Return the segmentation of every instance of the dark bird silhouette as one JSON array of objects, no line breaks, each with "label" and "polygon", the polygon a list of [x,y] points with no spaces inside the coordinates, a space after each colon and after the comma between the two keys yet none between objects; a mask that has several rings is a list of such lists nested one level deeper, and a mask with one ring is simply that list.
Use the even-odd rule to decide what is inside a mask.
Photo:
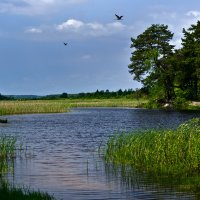
[{"label": "dark bird silhouette", "polygon": [[65,47],[67,44],[69,44],[64,42]]},{"label": "dark bird silhouette", "polygon": [[118,20],[122,20],[123,16],[120,16],[116,14],[115,15],[117,19]]}]

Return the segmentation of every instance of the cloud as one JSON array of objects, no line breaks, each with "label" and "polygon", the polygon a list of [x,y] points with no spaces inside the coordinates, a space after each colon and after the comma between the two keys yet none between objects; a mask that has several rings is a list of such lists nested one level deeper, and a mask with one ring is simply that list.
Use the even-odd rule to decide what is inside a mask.
[{"label": "cloud", "polygon": [[159,18],[166,19],[176,19],[177,15],[177,13],[173,12],[168,12],[164,11],[160,12],[160,10],[158,13],[154,12],[156,13],[151,13],[149,16],[156,20],[161,19]]},{"label": "cloud", "polygon": [[84,23],[81,21],[73,19],[71,19],[67,20],[68,21],[62,23],[62,24],[57,25],[57,29],[61,31],[66,30],[76,30],[82,27],[83,25],[84,27]]},{"label": "cloud", "polygon": [[78,34],[84,35],[85,36],[89,35],[90,36],[100,36],[111,35],[120,31],[126,30],[124,29],[128,27],[120,22],[115,22],[106,24],[102,24],[98,22],[91,22],[87,23],[79,20],[74,19],[70,19],[58,25],[56,25],[56,29],[61,32],[66,32],[70,33],[75,32]]},{"label": "cloud", "polygon": [[185,14],[190,17],[200,18],[200,12],[199,11],[191,10],[193,11],[189,11]]},{"label": "cloud", "polygon": [[24,32],[31,33],[38,33],[36,34],[41,33],[42,33],[42,30],[38,28],[30,28],[28,29]]},{"label": "cloud", "polygon": [[48,12],[55,12],[59,10],[59,8],[63,8],[63,6],[64,6],[81,3],[82,3],[88,0],[1,0],[0,5],[0,13],[8,13],[21,14],[26,15],[45,14]]},{"label": "cloud", "polygon": [[93,57],[89,54],[85,54],[87,55],[83,55],[81,58],[84,60],[89,60]]}]

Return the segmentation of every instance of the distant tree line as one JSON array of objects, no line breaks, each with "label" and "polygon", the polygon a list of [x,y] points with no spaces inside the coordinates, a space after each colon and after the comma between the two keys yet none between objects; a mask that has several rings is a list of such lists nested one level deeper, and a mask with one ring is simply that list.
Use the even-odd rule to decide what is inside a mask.
[{"label": "distant tree line", "polygon": [[94,92],[84,92],[73,94],[69,94],[65,92],[61,94],[52,94],[43,96],[29,95],[11,95],[5,96],[0,94],[0,100],[50,100],[69,99],[100,99],[119,98],[137,98],[146,97],[148,91],[144,88],[140,88],[142,89],[135,89],[137,90],[130,89],[126,89],[124,90],[120,89],[116,91],[109,91],[108,89],[104,91],[105,90],[97,90]]},{"label": "distant tree line", "polygon": [[63,99],[67,98],[74,99],[80,98],[89,99],[94,99],[113,98],[137,98],[141,97],[145,95],[145,92],[139,90],[127,89],[124,90],[120,89],[117,91],[109,91],[108,89],[106,90],[97,90],[94,92],[83,92],[75,94],[69,94],[65,92],[59,95],[49,95],[39,98],[42,99]]},{"label": "distant tree line", "polygon": [[12,98],[5,96],[1,94],[0,95],[0,100],[11,100]]},{"label": "distant tree line", "polygon": [[183,38],[181,38],[182,46],[180,49],[175,49],[175,45],[172,45],[173,33],[169,30],[167,25],[159,24],[153,24],[142,33],[135,38],[131,38],[132,44],[131,42],[132,53],[130,60],[131,62],[128,67],[130,72],[133,76],[133,79],[141,82],[152,98],[162,102],[172,102],[188,100],[200,100],[200,21],[197,21],[197,23],[190,26],[187,30],[183,28]]},{"label": "distant tree line", "polygon": [[110,91],[107,89],[108,90],[103,91],[105,90],[96,90],[95,92],[79,93],[74,95],[70,95],[70,97],[81,98],[115,98],[128,97],[132,97],[134,93],[135,92],[131,89],[125,90],[120,89],[117,91]]}]

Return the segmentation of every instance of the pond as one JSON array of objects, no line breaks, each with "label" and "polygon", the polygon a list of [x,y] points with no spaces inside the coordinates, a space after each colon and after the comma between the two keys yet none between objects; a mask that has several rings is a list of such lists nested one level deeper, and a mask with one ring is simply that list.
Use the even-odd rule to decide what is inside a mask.
[{"label": "pond", "polygon": [[0,134],[6,134],[16,136],[18,140],[27,146],[27,159],[17,159],[15,163],[14,173],[8,176],[9,181],[17,185],[26,186],[36,190],[44,191],[54,195],[58,199],[82,200],[97,199],[113,199],[117,200],[126,199],[195,199],[195,194],[184,193],[177,190],[169,185],[159,186],[158,181],[155,181],[150,178],[135,174],[135,178],[129,179],[129,174],[124,177],[107,169],[102,160],[98,156],[97,150],[101,143],[105,143],[110,136],[120,131],[126,132],[131,130],[151,128],[175,128],[181,123],[195,117],[200,117],[200,113],[196,112],[183,112],[156,110],[120,108],[77,108],[68,113],[56,114],[36,114],[7,116],[9,123],[0,125]]}]

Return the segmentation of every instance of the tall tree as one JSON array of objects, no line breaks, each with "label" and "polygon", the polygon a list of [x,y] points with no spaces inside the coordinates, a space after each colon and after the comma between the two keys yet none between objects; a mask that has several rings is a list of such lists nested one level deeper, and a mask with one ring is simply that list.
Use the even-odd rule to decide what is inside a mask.
[{"label": "tall tree", "polygon": [[183,58],[181,63],[180,61],[180,70],[182,71],[182,75],[180,80],[180,84],[183,89],[187,91],[190,95],[188,96],[192,99],[196,99],[198,98],[199,88],[198,86],[200,82],[200,21],[198,21],[196,25],[191,25],[191,27],[187,29],[188,30],[183,29],[183,33],[184,37],[182,39],[182,46],[181,52],[182,58]]},{"label": "tall tree", "polygon": [[168,26],[161,24],[153,24],[135,39],[131,38],[132,43],[131,46],[133,49],[132,55],[130,59],[132,63],[128,66],[130,70],[128,71],[133,75],[133,79],[138,81],[142,83],[146,87],[150,87],[159,86],[164,92],[164,100],[170,101],[174,96],[174,89],[173,84],[174,78],[173,67],[170,61],[170,59],[173,54],[173,50],[174,46],[169,43],[173,36],[173,34],[168,30]]}]

